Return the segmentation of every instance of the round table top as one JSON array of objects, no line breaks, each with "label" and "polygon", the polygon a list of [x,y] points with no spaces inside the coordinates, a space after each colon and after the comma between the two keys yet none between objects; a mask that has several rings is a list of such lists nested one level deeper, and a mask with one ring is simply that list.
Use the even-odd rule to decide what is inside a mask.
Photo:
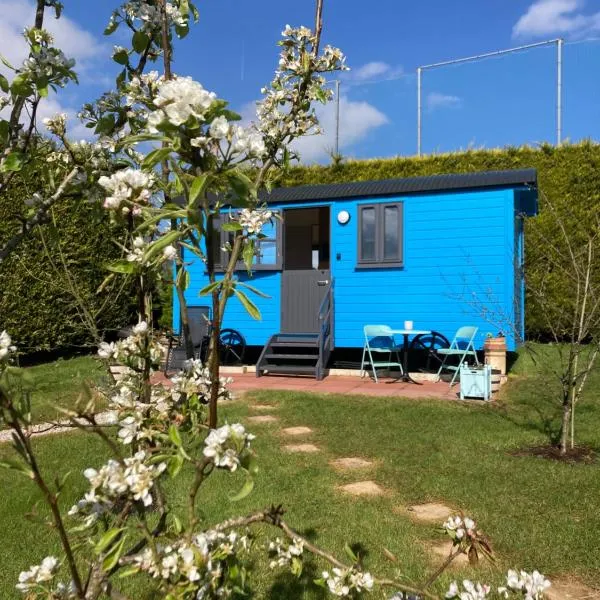
[{"label": "round table top", "polygon": [[403,335],[423,335],[430,334],[433,332],[426,330],[419,330],[413,329],[409,330],[403,329],[399,329],[397,330],[392,330],[393,335],[394,334]]}]

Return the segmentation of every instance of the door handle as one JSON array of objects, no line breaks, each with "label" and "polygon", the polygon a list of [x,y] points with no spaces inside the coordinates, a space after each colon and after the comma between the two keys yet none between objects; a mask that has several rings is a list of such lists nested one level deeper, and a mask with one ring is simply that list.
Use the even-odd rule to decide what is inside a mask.
[{"label": "door handle", "polygon": [[329,284],[329,280],[318,280],[317,283],[318,286],[327,286],[325,285]]}]

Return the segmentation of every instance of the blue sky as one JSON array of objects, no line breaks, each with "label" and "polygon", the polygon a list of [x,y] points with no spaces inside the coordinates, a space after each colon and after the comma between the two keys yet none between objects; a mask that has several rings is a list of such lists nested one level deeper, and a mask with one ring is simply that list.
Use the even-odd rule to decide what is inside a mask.
[{"label": "blue sky", "polygon": [[[563,139],[600,138],[600,78],[597,73],[600,60],[600,25],[600,0],[512,0],[508,2],[425,0],[416,3],[385,0],[370,3],[356,0],[325,0],[324,42],[339,46],[346,53],[351,72],[342,76],[340,141],[342,154],[356,158],[414,154],[416,150],[416,66],[561,37],[565,38]],[[556,82],[556,47],[551,46],[482,62],[427,71],[423,80],[423,152],[445,151],[468,147],[488,147],[555,140]],[[285,23],[312,25],[313,0],[282,1],[278,0],[197,0],[202,18],[189,37],[176,46],[175,71],[190,76],[229,101],[233,108],[250,117],[261,86],[270,80],[277,58],[276,42]],[[112,45],[121,41],[118,37],[106,38],[101,34],[115,4],[108,0],[64,0],[66,19],[58,24],[57,37],[67,54],[77,58],[82,76],[80,87],[71,87],[58,98],[50,98],[44,111],[50,114],[60,109],[74,114],[80,105],[109,88],[118,68],[109,58]],[[17,34],[30,19],[32,0],[0,0],[0,51],[16,61],[21,50]],[[327,149],[333,148],[334,114],[332,105],[321,111],[326,135],[303,141],[299,148],[305,162],[327,161]],[[75,128],[74,134],[83,134],[82,128]]]}]

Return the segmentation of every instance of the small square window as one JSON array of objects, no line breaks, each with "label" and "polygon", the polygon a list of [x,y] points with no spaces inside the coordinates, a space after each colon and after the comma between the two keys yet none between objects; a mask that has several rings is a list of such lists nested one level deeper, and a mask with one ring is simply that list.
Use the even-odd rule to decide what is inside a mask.
[{"label": "small square window", "polygon": [[403,202],[360,205],[358,209],[358,267],[398,267],[403,266]]}]

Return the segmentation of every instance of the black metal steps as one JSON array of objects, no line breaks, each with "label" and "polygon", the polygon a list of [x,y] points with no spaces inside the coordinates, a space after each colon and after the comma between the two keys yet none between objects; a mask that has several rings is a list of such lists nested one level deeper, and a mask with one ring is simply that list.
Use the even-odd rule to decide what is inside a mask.
[{"label": "black metal steps", "polygon": [[312,375],[318,378],[319,374],[318,365],[320,357],[319,346],[319,334],[287,334],[279,333],[272,336],[264,347],[256,367],[256,373],[257,377],[268,374]]}]

